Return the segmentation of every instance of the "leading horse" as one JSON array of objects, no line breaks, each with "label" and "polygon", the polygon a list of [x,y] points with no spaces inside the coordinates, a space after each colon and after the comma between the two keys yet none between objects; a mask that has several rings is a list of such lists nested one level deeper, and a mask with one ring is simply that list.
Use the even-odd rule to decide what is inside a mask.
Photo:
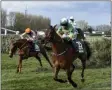
[{"label": "leading horse", "polygon": [[73,81],[71,77],[73,72],[75,68],[74,63],[73,65],[73,61],[77,59],[78,57],[81,60],[83,68],[82,71],[81,75],[82,79],[83,82],[84,80],[84,71],[86,63],[86,59],[87,60],[89,59],[91,54],[90,55],[90,51],[91,51],[89,46],[87,42],[85,41],[83,41],[82,45],[84,49],[84,53],[76,53],[75,49],[73,49],[72,45],[65,42],[64,41],[61,37],[57,34],[55,29],[56,25],[53,27],[54,26],[50,26],[48,30],[47,30],[45,34],[45,38],[46,42],[50,42],[52,47],[53,52],[52,55],[52,59],[54,70],[55,75],[54,76],[54,80],[60,82],[67,82],[67,80],[58,79],[58,74],[60,70],[60,69],[64,69],[65,70],[67,74],[67,78],[70,84],[72,84],[73,87],[77,87],[77,84]]},{"label": "leading horse", "polygon": [[12,58],[13,57],[13,53],[14,55],[18,48],[19,50],[18,49],[19,53],[18,56],[19,54],[19,63],[17,67],[17,73],[20,72],[21,72],[22,64],[22,60],[27,59],[30,57],[36,57],[34,58],[38,59],[39,63],[40,61],[40,66],[42,67],[41,59],[39,55],[40,52],[42,55],[43,55],[50,65],[52,68],[52,65],[49,59],[45,49],[43,45],[40,43],[38,44],[40,49],[40,51],[30,51],[32,47],[32,42],[31,42],[26,39],[18,39],[20,40],[16,40],[15,42],[12,40],[11,39],[10,46],[9,57]]}]

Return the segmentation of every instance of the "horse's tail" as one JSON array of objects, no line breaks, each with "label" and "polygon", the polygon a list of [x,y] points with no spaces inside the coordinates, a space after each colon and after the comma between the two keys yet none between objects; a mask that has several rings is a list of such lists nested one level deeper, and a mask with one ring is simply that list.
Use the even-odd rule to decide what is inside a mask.
[{"label": "horse's tail", "polygon": [[87,51],[87,60],[89,60],[92,54],[91,47],[90,49],[90,44],[86,41],[84,41],[85,46]]}]

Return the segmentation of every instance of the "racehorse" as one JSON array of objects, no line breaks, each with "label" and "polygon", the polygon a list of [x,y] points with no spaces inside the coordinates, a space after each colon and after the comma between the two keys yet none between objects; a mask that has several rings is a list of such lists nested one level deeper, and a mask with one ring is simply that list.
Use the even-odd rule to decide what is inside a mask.
[{"label": "racehorse", "polygon": [[80,80],[84,81],[84,71],[86,64],[86,60],[90,60],[89,59],[91,55],[90,53],[91,53],[90,47],[89,46],[87,42],[85,41],[83,41],[82,45],[84,49],[84,53],[76,53],[75,49],[73,49],[72,45],[65,42],[64,41],[56,32],[55,29],[56,25],[54,26],[50,26],[46,32],[45,34],[45,38],[46,42],[50,42],[51,44],[53,53],[52,54],[52,59],[54,71],[55,75],[54,73],[54,80],[60,82],[67,82],[67,80],[58,79],[58,74],[60,70],[60,69],[64,69],[65,70],[67,74],[67,78],[70,84],[72,84],[73,87],[77,87],[77,84],[72,80],[71,76],[75,68],[75,64],[74,66],[73,61],[77,59],[78,57],[81,60],[83,68],[82,67],[82,71],[81,75],[82,79]]},{"label": "racehorse", "polygon": [[82,40],[80,39],[85,40],[84,33],[80,28],[76,28],[78,32],[77,37],[78,40]]},{"label": "racehorse", "polygon": [[41,59],[39,55],[40,52],[42,55],[43,55],[50,65],[52,68],[52,65],[45,50],[43,45],[40,43],[38,44],[40,49],[40,51],[34,51],[33,48],[31,52],[31,48],[33,47],[33,43],[32,42],[27,40],[28,39],[18,39],[20,40],[16,40],[16,42],[15,42],[11,40],[10,46],[9,57],[12,58],[13,56],[13,54],[15,54],[18,48],[19,50],[19,55],[18,53],[19,57],[19,63],[17,67],[17,73],[20,72],[21,72],[22,64],[22,60],[27,59],[30,57],[36,57],[34,58],[38,59],[39,62],[41,67],[43,67],[42,62],[41,64]]}]

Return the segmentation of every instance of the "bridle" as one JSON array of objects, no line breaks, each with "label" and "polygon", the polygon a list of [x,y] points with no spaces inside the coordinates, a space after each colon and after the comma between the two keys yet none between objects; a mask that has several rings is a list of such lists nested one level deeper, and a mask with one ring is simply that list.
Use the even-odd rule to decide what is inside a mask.
[{"label": "bridle", "polygon": [[[23,46],[29,41],[24,42],[19,48],[18,47],[19,51],[20,51],[27,47],[27,46],[23,48]],[[9,51],[9,54],[11,54],[11,51]],[[18,42],[19,42],[19,41],[18,40]]]},{"label": "bridle", "polygon": [[[64,43],[64,40],[61,38],[60,40],[56,40],[56,36],[54,35],[50,36],[52,37],[48,37],[50,38],[49,41],[56,43]],[[63,55],[64,54],[68,51],[68,47],[67,49],[60,53],[59,54],[52,52],[52,55],[59,56]],[[49,36],[49,35],[48,34],[48,36]]]},{"label": "bridle", "polygon": [[22,50],[20,49],[24,49],[22,48],[28,41],[27,39],[27,41],[23,43],[19,49]]}]

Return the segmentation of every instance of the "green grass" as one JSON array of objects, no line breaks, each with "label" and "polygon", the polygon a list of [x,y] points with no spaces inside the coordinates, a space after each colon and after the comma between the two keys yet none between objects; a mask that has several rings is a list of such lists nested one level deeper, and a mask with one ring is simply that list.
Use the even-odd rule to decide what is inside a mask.
[{"label": "green grass", "polygon": [[105,37],[99,36],[87,36],[86,39],[91,42],[97,41],[98,39],[98,41],[101,40],[103,40],[101,39]]},{"label": "green grass", "polygon": [[[16,72],[16,68],[18,63],[18,59],[17,56],[14,56],[11,60],[6,54],[2,54],[2,83],[2,90],[110,90],[111,88],[111,79],[110,81],[111,73],[111,69],[109,68],[91,69],[86,69],[85,72],[85,77],[86,81],[83,83],[81,82],[81,78],[80,73],[81,75],[81,69],[76,69],[73,74],[73,80],[78,84],[78,88],[73,88],[70,84],[66,83],[60,83],[53,80],[53,72],[51,68],[45,59],[43,57],[42,62],[45,69],[46,67],[46,70],[43,70],[39,72],[36,72],[36,69],[40,67],[39,62],[34,58],[29,58],[28,60],[24,60],[23,62],[22,73],[17,74]],[[65,79],[66,79],[66,73],[62,71],[60,71],[59,76],[60,78]]]}]

